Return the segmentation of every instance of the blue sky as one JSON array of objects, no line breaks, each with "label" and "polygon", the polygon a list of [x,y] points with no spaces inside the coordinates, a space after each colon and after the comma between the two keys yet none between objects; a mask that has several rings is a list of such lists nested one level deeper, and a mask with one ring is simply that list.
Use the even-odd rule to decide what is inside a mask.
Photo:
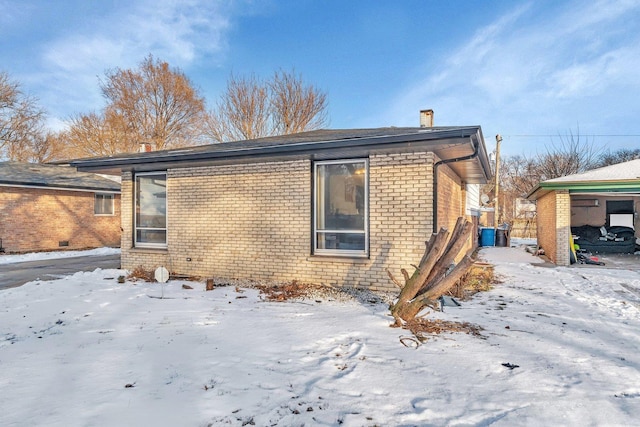
[{"label": "blue sky", "polygon": [[576,1],[464,1],[406,0],[402,1],[286,0],[242,1],[191,0],[185,1],[133,0],[0,0],[0,70],[7,72],[49,112],[49,125],[58,130],[71,115],[100,110],[104,105],[97,83],[107,69],[136,67],[149,53],[184,71],[213,107],[230,74],[254,74],[267,77],[280,68],[300,72],[304,80],[328,92],[330,128],[418,126],[420,109],[434,108],[436,125],[481,125],[489,151],[494,147],[496,133],[503,134],[502,152],[508,155],[519,154],[530,155],[560,141],[558,135],[578,132],[599,148],[640,148],[640,0]]}]

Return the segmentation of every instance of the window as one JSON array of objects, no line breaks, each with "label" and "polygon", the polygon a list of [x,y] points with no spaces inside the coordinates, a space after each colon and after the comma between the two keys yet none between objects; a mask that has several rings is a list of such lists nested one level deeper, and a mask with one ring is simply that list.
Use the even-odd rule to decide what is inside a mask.
[{"label": "window", "polygon": [[356,160],[332,161],[315,162],[314,167],[314,253],[321,254],[356,256],[368,256],[368,194],[367,175],[368,163],[366,159]]},{"label": "window", "polygon": [[155,173],[137,174],[135,180],[135,246],[142,247],[166,247],[167,226],[166,185],[166,173]]},{"label": "window", "polygon": [[96,193],[94,200],[94,215],[114,215],[114,194],[106,194]]}]

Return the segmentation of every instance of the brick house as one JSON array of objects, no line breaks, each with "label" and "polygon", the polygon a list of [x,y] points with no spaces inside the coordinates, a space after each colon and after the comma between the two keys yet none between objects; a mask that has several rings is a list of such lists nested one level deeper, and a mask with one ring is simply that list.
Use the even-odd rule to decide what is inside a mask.
[{"label": "brick house", "polygon": [[120,221],[120,183],[116,180],[89,173],[78,172],[71,167],[54,165],[11,162],[0,162],[0,246],[4,252],[24,252],[69,249],[80,249],[108,246],[119,247],[121,238]]},{"label": "brick house", "polygon": [[[574,236],[575,243],[595,253],[633,253],[636,248],[635,242],[640,236],[638,213],[640,209],[640,159],[540,182],[526,198],[536,202],[538,245],[543,248],[548,258],[557,265],[569,265],[571,261],[570,236]],[[587,236],[578,237],[583,233],[588,233],[590,227],[598,233],[593,241],[586,240]],[[618,241],[609,233],[616,226]],[[626,237],[624,227],[631,230]]]},{"label": "brick house", "polygon": [[491,171],[480,126],[465,127],[393,128],[312,131],[298,134],[172,150],[114,156],[72,162],[79,170],[122,174],[122,266],[128,270],[140,266],[151,269],[164,264],[173,273],[211,277],[303,282],[366,287],[381,289],[391,287],[385,268],[396,270],[418,262],[430,233],[442,226],[452,229],[457,218],[467,212],[466,184],[484,183],[490,178]]}]

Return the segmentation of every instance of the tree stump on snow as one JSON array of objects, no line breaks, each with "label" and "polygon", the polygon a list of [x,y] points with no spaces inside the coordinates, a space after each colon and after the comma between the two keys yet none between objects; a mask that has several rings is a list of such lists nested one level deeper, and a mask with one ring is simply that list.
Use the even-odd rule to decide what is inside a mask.
[{"label": "tree stump on snow", "polygon": [[428,306],[434,307],[437,298],[441,296],[454,286],[469,269],[473,263],[469,253],[449,272],[450,267],[463,248],[472,230],[472,224],[462,217],[459,217],[450,238],[448,230],[443,229],[432,235],[429,241],[425,242],[426,246],[421,261],[417,266],[413,265],[415,269],[411,277],[405,269],[401,269],[404,279],[403,285],[387,270],[389,277],[401,290],[398,300],[391,308],[391,313],[395,320],[394,326],[401,326],[405,322],[415,318],[421,310]]}]

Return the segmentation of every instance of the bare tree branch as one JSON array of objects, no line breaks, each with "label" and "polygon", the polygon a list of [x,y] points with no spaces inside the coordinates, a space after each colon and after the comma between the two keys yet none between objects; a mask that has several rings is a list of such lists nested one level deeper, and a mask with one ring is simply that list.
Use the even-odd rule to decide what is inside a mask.
[{"label": "bare tree branch", "polygon": [[601,156],[598,163],[598,167],[610,166],[616,164],[633,160],[640,159],[640,149],[637,148],[635,149],[622,148],[615,151],[608,151]]},{"label": "bare tree branch", "polygon": [[206,133],[214,142],[223,142],[252,139],[276,135],[290,134],[322,128],[327,125],[327,98],[325,93],[311,85],[305,85],[300,75],[279,71],[267,82],[253,75],[246,77],[230,76],[226,89],[217,104],[216,109],[210,112],[206,126]]},{"label": "bare tree branch", "polygon": [[18,83],[10,79],[8,73],[0,72],[0,158],[7,158],[11,160],[28,161],[32,156],[34,146],[40,143],[44,135],[44,127],[43,123],[45,115],[44,110],[37,106],[37,100],[23,93]]},{"label": "bare tree branch", "polygon": [[[100,86],[103,95],[108,102],[104,116],[104,124],[118,123],[115,130],[124,131],[127,136],[134,139],[134,143],[151,142],[157,150],[192,145],[200,141],[201,122],[205,116],[205,102],[188,78],[180,69],[170,67],[168,63],[149,55],[136,70],[128,70],[117,69],[107,72]],[[132,147],[123,146],[123,151],[129,151]]]}]

